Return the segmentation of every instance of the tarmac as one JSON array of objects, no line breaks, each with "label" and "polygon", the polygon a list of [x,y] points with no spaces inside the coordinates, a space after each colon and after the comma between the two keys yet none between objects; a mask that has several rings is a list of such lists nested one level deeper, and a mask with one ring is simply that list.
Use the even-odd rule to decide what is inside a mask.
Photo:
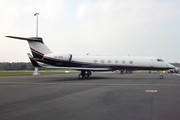
[{"label": "tarmac", "polygon": [[121,74],[113,73],[93,73],[89,79],[78,79],[77,74],[68,74],[50,75],[18,77],[0,77],[0,120],[180,120],[180,74],[164,74],[164,79],[160,79],[158,74],[150,73],[145,73]]}]

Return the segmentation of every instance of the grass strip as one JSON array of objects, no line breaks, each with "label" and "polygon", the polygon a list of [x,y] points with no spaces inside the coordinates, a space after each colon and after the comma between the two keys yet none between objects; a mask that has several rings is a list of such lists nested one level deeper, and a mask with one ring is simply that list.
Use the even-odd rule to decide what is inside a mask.
[{"label": "grass strip", "polygon": [[[32,76],[34,72],[35,71],[0,71],[0,76]],[[79,72],[73,71],[72,72],[70,71],[69,73],[65,73],[65,71],[39,71],[40,75],[44,75],[59,74],[74,74]]]}]

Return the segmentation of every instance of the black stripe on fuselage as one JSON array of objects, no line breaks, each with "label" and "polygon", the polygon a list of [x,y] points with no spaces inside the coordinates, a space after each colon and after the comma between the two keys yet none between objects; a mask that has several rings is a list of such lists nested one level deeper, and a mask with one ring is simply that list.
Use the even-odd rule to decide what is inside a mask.
[{"label": "black stripe on fuselage", "polygon": [[39,52],[34,49],[30,47],[30,49],[32,53],[34,58],[37,58],[42,59],[44,55],[43,53]]},{"label": "black stripe on fuselage", "polygon": [[43,57],[43,56],[32,51],[31,51],[34,58],[37,58],[42,59]]},{"label": "black stripe on fuselage", "polygon": [[108,66],[112,69],[115,70],[119,70],[123,69],[128,70],[167,70],[170,68],[156,67],[151,67],[137,66]]},{"label": "black stripe on fuselage", "polygon": [[70,62],[66,60],[60,60],[47,57],[46,57],[42,59],[37,59],[37,61],[47,64],[60,67],[82,67],[82,64],[78,64]]}]

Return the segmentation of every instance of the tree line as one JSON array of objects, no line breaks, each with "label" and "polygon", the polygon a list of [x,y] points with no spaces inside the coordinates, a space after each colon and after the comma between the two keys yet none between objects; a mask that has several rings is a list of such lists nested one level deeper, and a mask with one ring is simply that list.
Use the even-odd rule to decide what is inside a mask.
[{"label": "tree line", "polygon": [[13,63],[7,62],[4,62],[0,63],[0,70],[34,70],[34,69],[33,65],[29,62],[11,62]]},{"label": "tree line", "polygon": [[176,67],[180,67],[180,63],[170,63]]}]

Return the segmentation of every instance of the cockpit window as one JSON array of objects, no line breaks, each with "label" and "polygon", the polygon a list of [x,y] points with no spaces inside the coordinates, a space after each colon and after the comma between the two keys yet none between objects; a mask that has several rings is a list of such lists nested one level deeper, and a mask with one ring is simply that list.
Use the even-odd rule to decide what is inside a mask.
[{"label": "cockpit window", "polygon": [[157,62],[165,62],[161,59],[157,59]]}]

